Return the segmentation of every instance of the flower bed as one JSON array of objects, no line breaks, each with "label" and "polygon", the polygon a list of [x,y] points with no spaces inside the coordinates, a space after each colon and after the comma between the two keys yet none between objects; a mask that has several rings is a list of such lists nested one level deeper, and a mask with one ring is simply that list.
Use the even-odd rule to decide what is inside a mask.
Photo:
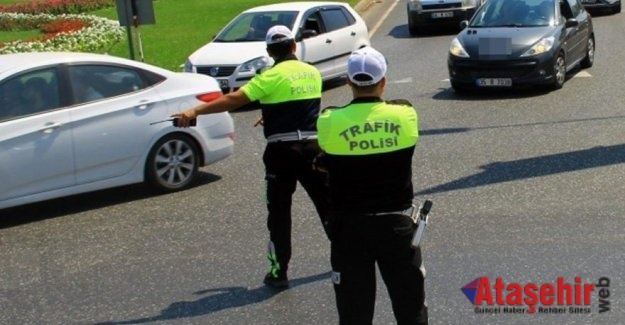
[{"label": "flower bed", "polygon": [[0,54],[27,52],[60,51],[91,52],[97,52],[110,47],[124,38],[124,29],[120,27],[117,21],[91,15],[75,14],[71,12],[82,12],[114,5],[113,0],[48,0],[25,3],[20,3],[12,5],[0,6],[0,30],[9,31],[39,29],[44,35],[28,40],[18,40],[0,44]]},{"label": "flower bed", "polygon": [[7,5],[0,5],[0,12],[5,12],[31,14],[39,14],[43,13],[50,14],[78,14],[103,8],[114,6],[116,1],[112,0],[39,0],[41,1],[24,2]]}]

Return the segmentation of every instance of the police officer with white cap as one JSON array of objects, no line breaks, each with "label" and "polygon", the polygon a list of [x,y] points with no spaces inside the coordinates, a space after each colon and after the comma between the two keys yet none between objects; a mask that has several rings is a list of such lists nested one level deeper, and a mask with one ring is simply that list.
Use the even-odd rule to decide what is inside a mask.
[{"label": "police officer with white cap", "polygon": [[318,140],[324,154],[318,158],[318,164],[328,173],[331,203],[328,228],[331,235],[331,254],[332,274],[340,324],[372,324],[376,292],[376,262],[388,290],[397,324],[427,324],[428,320],[424,286],[425,270],[422,265],[421,250],[410,245],[415,226],[411,217],[413,209],[412,158],[418,137],[418,119],[415,110],[407,100],[385,101],[381,99],[386,83],[387,62],[383,55],[371,47],[365,47],[352,53],[348,60],[348,82],[353,94],[353,101],[344,107],[329,107],[322,112],[317,122]]},{"label": "police officer with white cap", "polygon": [[286,26],[276,25],[267,30],[266,41],[268,54],[275,60],[274,67],[257,75],[237,91],[172,116],[179,119],[177,124],[184,127],[199,115],[233,110],[254,101],[259,101],[262,111],[262,119],[267,143],[263,157],[265,166],[266,196],[268,212],[267,224],[270,235],[268,248],[269,270],[264,279],[266,285],[277,288],[283,288],[288,286],[287,272],[291,255],[291,209],[292,197],[298,181],[304,188],[312,200],[325,228],[325,219],[328,209],[328,193],[323,174],[312,169],[312,162],[320,152],[317,140],[316,121],[319,114],[322,85],[321,73],[312,65],[299,61],[295,54],[296,44],[292,33]]}]

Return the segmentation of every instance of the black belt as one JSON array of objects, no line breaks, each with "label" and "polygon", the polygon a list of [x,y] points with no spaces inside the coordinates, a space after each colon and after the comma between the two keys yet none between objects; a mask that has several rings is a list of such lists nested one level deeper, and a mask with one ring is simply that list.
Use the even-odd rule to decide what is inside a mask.
[{"label": "black belt", "polygon": [[286,141],[295,141],[308,140],[317,139],[317,131],[298,131],[293,132],[281,133],[274,134],[268,137],[267,138],[267,142],[270,143]]},{"label": "black belt", "polygon": [[410,217],[412,217],[416,207],[417,206],[413,205],[412,206],[408,208],[403,210],[393,211],[388,211],[372,213],[364,213],[365,216],[374,216],[395,215],[404,215]]}]

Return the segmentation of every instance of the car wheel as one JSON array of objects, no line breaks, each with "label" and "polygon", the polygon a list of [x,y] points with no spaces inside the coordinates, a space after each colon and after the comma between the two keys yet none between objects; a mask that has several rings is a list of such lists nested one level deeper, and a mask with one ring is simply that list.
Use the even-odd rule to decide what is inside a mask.
[{"label": "car wheel", "polygon": [[171,134],[162,138],[154,145],[149,154],[146,163],[146,182],[158,191],[169,192],[185,189],[197,179],[200,158],[198,149],[196,144],[188,135],[180,134]]},{"label": "car wheel", "polygon": [[411,36],[415,36],[418,35],[418,29],[416,23],[412,17],[412,16],[409,10],[408,13],[408,29]]},{"label": "car wheel", "polygon": [[613,9],[613,13],[616,14],[621,12],[621,2],[619,2],[617,6]]},{"label": "car wheel", "polygon": [[470,90],[471,89],[467,86],[458,82],[450,81],[452,88],[456,94],[467,94]]},{"label": "car wheel", "polygon": [[554,81],[552,85],[553,89],[559,89],[563,87],[566,77],[566,64],[564,56],[562,53],[559,53],[555,61],[554,66]]},{"label": "car wheel", "polygon": [[582,68],[589,68],[593,66],[594,61],[595,47],[594,39],[591,35],[588,40],[587,42],[586,57],[582,60],[580,64]]}]

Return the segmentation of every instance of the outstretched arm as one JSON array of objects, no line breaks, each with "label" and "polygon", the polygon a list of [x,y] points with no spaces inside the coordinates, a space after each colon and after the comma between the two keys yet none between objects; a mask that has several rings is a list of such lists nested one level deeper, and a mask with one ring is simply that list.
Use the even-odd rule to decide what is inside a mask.
[{"label": "outstretched arm", "polygon": [[218,98],[210,102],[201,104],[177,114],[173,114],[172,117],[177,118],[179,127],[188,127],[191,120],[195,119],[198,115],[218,113],[233,110],[250,103],[250,101],[246,94],[239,90]]}]

